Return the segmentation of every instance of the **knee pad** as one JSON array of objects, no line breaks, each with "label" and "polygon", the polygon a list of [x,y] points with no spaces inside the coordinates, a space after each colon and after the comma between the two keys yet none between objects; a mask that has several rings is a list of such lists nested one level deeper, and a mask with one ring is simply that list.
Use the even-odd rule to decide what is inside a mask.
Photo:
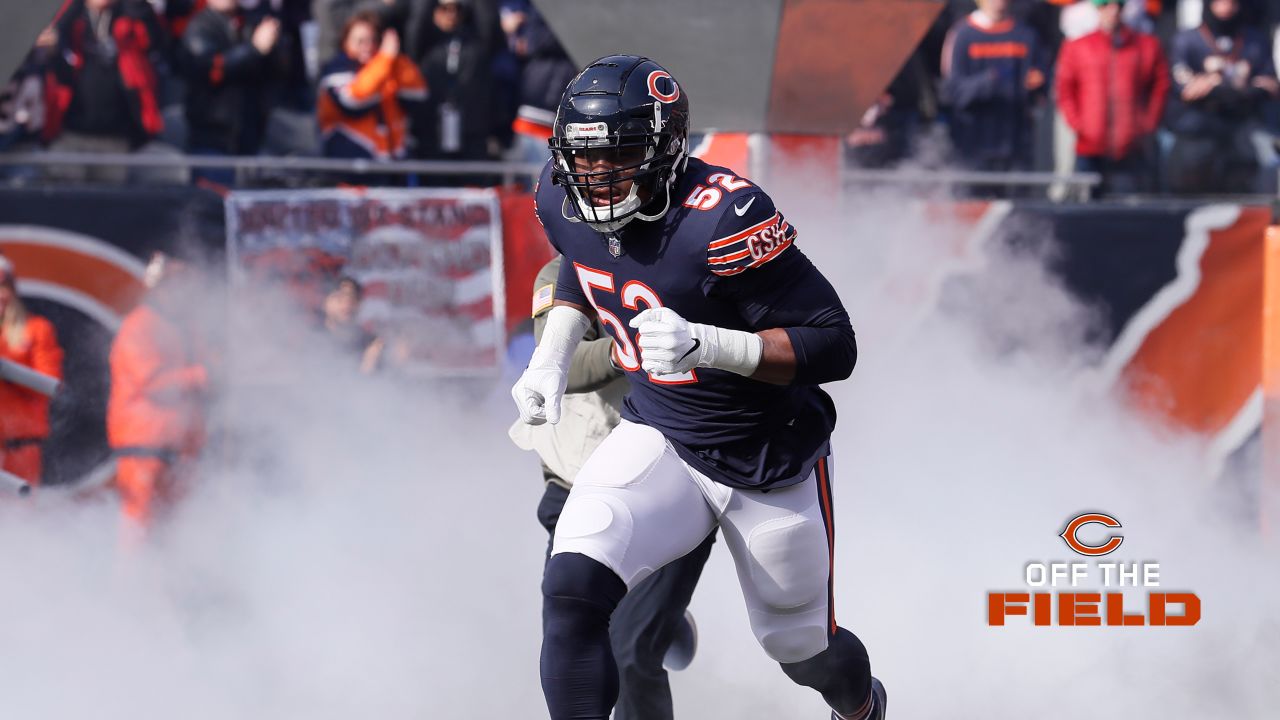
[{"label": "knee pad", "polygon": [[[627,573],[622,562],[632,538],[634,521],[630,511],[619,498],[601,493],[570,498],[558,521],[553,540],[553,552],[560,554],[580,554],[595,558],[621,577]],[[635,581],[635,571],[630,571],[633,577],[623,577],[624,581]]]},{"label": "knee pad", "polygon": [[753,529],[746,541],[749,557],[749,574],[757,600],[771,610],[796,611],[811,603],[823,602],[827,599],[830,557],[825,529],[821,523],[796,515],[765,522]]},{"label": "knee pad", "polygon": [[626,593],[626,586],[613,571],[601,563],[585,555],[570,552],[553,555],[546,565],[542,585],[545,611],[558,606],[577,607],[584,611],[595,613],[602,612],[606,620]]},{"label": "knee pad", "polygon": [[753,618],[752,624],[757,636],[757,640],[770,658],[780,663],[796,663],[813,657],[825,651],[828,647],[828,629],[826,625],[825,612],[814,622],[788,623],[779,623],[774,618],[760,619]]},{"label": "knee pad", "polygon": [[829,631],[829,552],[826,533],[822,523],[800,515],[777,518],[757,525],[745,540],[747,552],[744,590],[748,595],[749,616],[753,632],[766,653],[777,662],[792,663],[812,657],[826,649]]}]

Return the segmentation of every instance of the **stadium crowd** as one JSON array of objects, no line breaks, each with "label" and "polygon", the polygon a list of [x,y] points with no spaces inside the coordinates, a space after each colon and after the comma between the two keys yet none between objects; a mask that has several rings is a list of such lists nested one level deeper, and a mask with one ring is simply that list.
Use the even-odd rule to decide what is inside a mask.
[{"label": "stadium crowd", "polygon": [[[560,92],[576,68],[529,0],[67,0],[0,97],[0,149],[78,152],[183,152],[196,155],[306,155],[365,159],[540,160]],[[1271,31],[1280,14],[1263,0],[950,0],[932,29],[845,144],[853,165],[885,168],[905,161],[986,171],[1073,169],[1103,175],[1102,192],[1274,192],[1280,117]],[[123,181],[123,167],[63,167],[58,179]],[[204,168],[193,177],[230,186],[236,178],[230,169]]]},{"label": "stadium crowd", "polygon": [[952,2],[893,82],[847,140],[854,163],[877,168],[923,156],[977,171],[1056,170],[1100,173],[1103,193],[1147,193],[1204,194],[1274,192],[1280,89],[1273,60],[1272,29],[1280,14],[1262,0],[979,0],[975,3]]},{"label": "stadium crowd", "polygon": [[[182,151],[194,155],[320,155],[339,158],[480,160],[544,145],[559,93],[577,70],[528,0],[66,0],[53,23],[45,29],[0,98],[0,149],[114,153]],[[63,168],[59,179],[123,181],[122,168]],[[231,172],[214,168],[200,171],[194,179],[230,184]]]}]

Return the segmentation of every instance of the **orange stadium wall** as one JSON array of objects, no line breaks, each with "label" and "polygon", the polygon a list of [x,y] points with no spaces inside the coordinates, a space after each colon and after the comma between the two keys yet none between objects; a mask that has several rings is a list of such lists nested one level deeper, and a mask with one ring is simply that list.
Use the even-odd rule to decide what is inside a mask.
[{"label": "orange stadium wall", "polygon": [[[1127,205],[1063,205],[1033,202],[960,203],[937,209],[942,220],[991,230],[983,242],[1021,249],[1043,258],[1049,272],[1095,313],[1088,339],[1099,347],[1098,377],[1150,419],[1170,431],[1196,433],[1206,442],[1207,471],[1212,475],[1255,456],[1247,452],[1262,440],[1264,384],[1264,337],[1272,333],[1273,369],[1280,361],[1275,323],[1266,319],[1280,296],[1280,238],[1266,242],[1272,210],[1259,206],[1168,201]],[[1269,391],[1273,408],[1280,391],[1274,368]]]}]

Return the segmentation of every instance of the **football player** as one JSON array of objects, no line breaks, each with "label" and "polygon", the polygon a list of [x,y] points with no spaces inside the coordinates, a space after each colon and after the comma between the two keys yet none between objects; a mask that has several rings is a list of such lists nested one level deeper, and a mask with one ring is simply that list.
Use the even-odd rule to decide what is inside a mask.
[{"label": "football player", "polygon": [[[612,614],[609,633],[619,676],[619,693],[612,720],[673,720],[674,710],[667,670],[684,669],[694,657],[697,641],[696,625],[687,609],[714,541],[714,530],[693,552],[662,567],[629,591]],[[539,520],[552,537],[579,469],[621,419],[619,415],[627,384],[625,373],[610,360],[612,340],[596,322],[577,346],[569,370],[560,423],[535,426],[516,420],[509,434],[520,448],[536,451],[542,461],[545,490],[536,512]],[[534,284],[533,313],[535,339],[542,337],[548,312],[552,309],[555,285],[563,259],[556,256],[539,271]]]},{"label": "football player", "polygon": [[618,694],[618,677],[609,642],[609,618],[623,596],[657,569],[695,549],[717,525],[733,556],[754,636],[792,681],[819,690],[838,720],[883,719],[886,699],[859,638],[836,624],[831,594],[834,551],[830,437],[836,418],[833,402],[818,386],[849,377],[856,360],[855,332],[834,288],[795,245],[796,231],[762,190],[733,171],[688,157],[688,97],[669,72],[648,58],[620,55],[595,60],[566,87],[550,141],[552,156],[536,190],[536,212],[564,260],[543,336],[512,394],[525,423],[559,422],[569,363],[583,334],[597,318],[614,338],[614,362],[628,374],[629,388],[619,424],[580,468],[557,526],[544,578],[542,684],[552,720],[606,720]]}]

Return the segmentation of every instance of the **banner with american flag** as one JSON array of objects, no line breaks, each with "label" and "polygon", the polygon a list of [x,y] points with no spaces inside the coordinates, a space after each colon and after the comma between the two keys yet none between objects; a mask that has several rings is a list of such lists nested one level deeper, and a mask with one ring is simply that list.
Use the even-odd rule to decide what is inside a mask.
[{"label": "banner with american flag", "polygon": [[479,189],[308,189],[232,192],[226,199],[228,255],[233,283],[282,283],[305,310],[318,312],[325,293],[339,277],[353,277],[365,290],[358,321],[386,343],[388,356],[398,371],[411,375],[434,376],[490,374],[498,371],[503,357],[504,313],[500,200],[496,191]]}]

